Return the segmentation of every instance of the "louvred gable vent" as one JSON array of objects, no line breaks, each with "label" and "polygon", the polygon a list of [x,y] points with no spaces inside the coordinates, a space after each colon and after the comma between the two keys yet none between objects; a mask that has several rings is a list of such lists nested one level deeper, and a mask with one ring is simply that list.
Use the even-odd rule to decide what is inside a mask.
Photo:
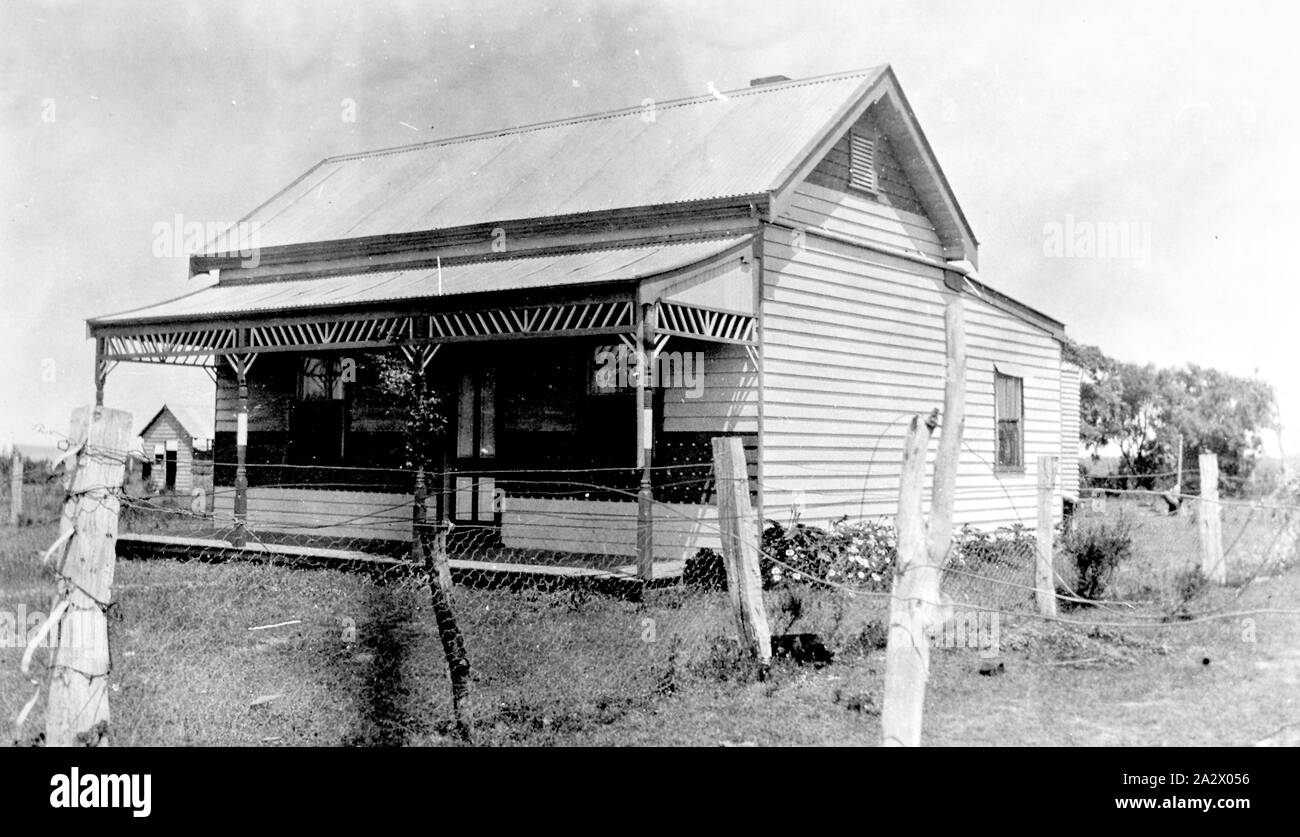
[{"label": "louvred gable vent", "polygon": [[853,187],[873,192],[877,191],[877,182],[875,160],[875,139],[868,135],[853,132],[850,136],[850,182]]}]

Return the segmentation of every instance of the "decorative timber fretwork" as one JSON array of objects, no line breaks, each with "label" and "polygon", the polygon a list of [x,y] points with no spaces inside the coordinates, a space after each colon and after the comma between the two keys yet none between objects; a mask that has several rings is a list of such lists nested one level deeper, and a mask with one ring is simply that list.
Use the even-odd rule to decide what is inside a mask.
[{"label": "decorative timber fretwork", "polygon": [[249,353],[250,354],[234,354],[226,355],[225,359],[235,372],[237,377],[241,379],[247,376],[257,359],[258,355]]},{"label": "decorative timber fretwork", "polygon": [[658,320],[656,330],[660,333],[735,344],[752,345],[756,343],[756,322],[753,316],[719,311],[676,303],[660,301],[658,305]]},{"label": "decorative timber fretwork", "polygon": [[428,317],[430,339],[479,339],[516,336],[532,336],[578,332],[588,334],[614,334],[627,331],[635,326],[633,303],[625,301],[582,302],[526,307],[491,309],[475,311],[433,314]]},{"label": "decorative timber fretwork", "polygon": [[433,359],[441,348],[441,344],[426,344],[419,346],[406,345],[401,347],[401,351],[411,365],[418,365],[420,372],[424,373]]},{"label": "decorative timber fretwork", "polygon": [[234,328],[189,328],[175,329],[164,326],[149,326],[122,332],[114,332],[104,335],[104,357],[109,359],[167,363],[197,366],[213,366],[213,356],[235,348],[237,339]]},{"label": "decorative timber fretwork", "polygon": [[[656,360],[659,356],[667,343],[671,335],[667,334],[657,334],[654,339],[654,343],[652,347],[650,356],[652,361]],[[627,349],[634,352],[638,351],[637,340],[633,337],[626,334],[619,334],[619,339]]]},{"label": "decorative timber fretwork", "polygon": [[109,374],[117,367],[119,361],[104,360],[100,359],[96,361],[96,383],[98,388],[102,389]]},{"label": "decorative timber fretwork", "polygon": [[[447,312],[329,314],[306,312],[295,318],[233,320],[200,327],[190,324],[92,324],[92,335],[99,339],[98,361],[107,364],[122,361],[165,363],[213,368],[222,357],[279,352],[379,348],[467,341],[578,335],[634,335],[639,327],[634,303],[629,300],[573,301]],[[753,345],[755,330],[753,317],[674,303],[660,303],[656,335],[660,342],[672,334],[712,341]]]},{"label": "decorative timber fretwork", "polygon": [[248,347],[263,349],[349,347],[406,342],[414,338],[415,317],[397,315],[378,318],[341,319],[329,321],[316,321],[305,319],[300,321],[248,326]]}]

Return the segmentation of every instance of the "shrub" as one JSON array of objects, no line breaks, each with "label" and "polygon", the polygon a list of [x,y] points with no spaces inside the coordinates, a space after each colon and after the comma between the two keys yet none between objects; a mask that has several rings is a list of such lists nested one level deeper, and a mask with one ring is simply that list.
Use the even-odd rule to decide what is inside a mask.
[{"label": "shrub", "polygon": [[707,547],[702,547],[691,557],[686,560],[683,572],[683,580],[685,584],[705,590],[720,590],[726,588],[726,575],[722,556],[717,551]]},{"label": "shrub", "polygon": [[1017,523],[1009,527],[1000,527],[992,531],[977,529],[966,523],[955,533],[953,549],[947,567],[966,570],[975,570],[993,565],[999,565],[1011,569],[1023,567],[1027,561],[1033,561],[1037,548],[1036,534],[1033,529]]},{"label": "shrub", "polygon": [[896,537],[892,528],[884,523],[868,521],[851,522],[842,517],[827,530],[796,522],[788,529],[775,521],[769,520],[763,536],[764,574],[776,582],[824,581],[875,590],[890,589],[897,557]]},{"label": "shrub", "polygon": [[1111,523],[1099,523],[1077,526],[1063,536],[1061,546],[1073,565],[1076,574],[1075,591],[1079,598],[1095,601],[1103,597],[1113,577],[1116,568],[1131,557],[1133,549],[1131,526],[1126,520],[1121,519]]},{"label": "shrub", "polygon": [[[876,521],[850,521],[845,517],[836,521],[826,530],[798,523],[788,529],[769,519],[763,538],[763,581],[788,582],[823,581],[874,591],[891,590],[898,557],[896,532],[890,524]],[[1036,555],[1036,539],[1033,529],[1018,524],[989,531],[964,526],[954,534],[954,547],[945,568],[978,570],[991,564],[1020,569]]]},{"label": "shrub", "polygon": [[[727,586],[727,579],[723,556],[717,550],[707,547],[702,547],[692,556],[686,560],[683,572],[683,580],[686,585],[702,590],[725,590]],[[776,566],[765,550],[760,556],[761,583],[765,590],[773,585],[772,569]]]},{"label": "shrub", "polygon": [[768,520],[762,539],[761,550],[765,559],[772,559],[763,561],[765,581],[769,572],[773,581],[792,579],[799,580],[805,574],[815,578],[825,578],[825,565],[830,559],[825,531],[796,521],[788,528],[773,520]]},{"label": "shrub", "polygon": [[1192,566],[1174,575],[1173,582],[1174,601],[1169,615],[1174,618],[1185,619],[1190,618],[1190,603],[1208,586],[1208,579],[1198,566]]},{"label": "shrub", "polygon": [[876,619],[869,622],[862,628],[858,635],[851,640],[850,644],[857,647],[861,653],[867,653],[871,651],[886,649],[888,641],[888,627],[885,621]]}]

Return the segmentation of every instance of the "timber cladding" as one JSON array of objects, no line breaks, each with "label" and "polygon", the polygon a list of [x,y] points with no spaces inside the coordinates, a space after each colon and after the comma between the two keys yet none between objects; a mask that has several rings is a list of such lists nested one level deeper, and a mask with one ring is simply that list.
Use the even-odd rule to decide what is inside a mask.
[{"label": "timber cladding", "polygon": [[[368,541],[409,541],[411,536],[410,494],[266,487],[249,489],[248,525],[255,531]],[[511,549],[632,557],[636,555],[636,504],[625,502],[523,497],[510,499],[502,516],[499,536],[468,537],[462,547],[468,554],[496,545]],[[656,512],[655,560],[683,561],[702,548],[720,549],[716,510],[711,505],[691,504],[667,504]],[[233,515],[233,492],[219,489],[213,507],[218,518]]]},{"label": "timber cladding", "polygon": [[[855,195],[918,215],[924,215],[922,205],[894,152],[891,141],[880,129],[873,105],[843,138],[837,142],[807,177],[806,183],[842,191],[852,191]],[[856,135],[869,137],[874,145],[873,165],[876,188],[870,192],[854,188],[851,179],[852,139]]]},{"label": "timber cladding", "polygon": [[[859,222],[863,241],[879,240],[871,229],[882,226],[913,240],[912,251],[939,251],[938,235],[916,223],[916,217],[852,196],[806,186],[808,196],[792,209],[805,233],[770,226],[764,242],[763,357],[765,379],[763,444],[766,516],[774,517],[784,509],[804,509],[805,520],[826,522],[841,516],[893,516],[907,416],[927,413],[942,402],[945,351],[943,314],[945,291],[943,270],[815,234],[814,229]],[[1038,455],[1061,455],[1060,345],[1050,333],[968,294],[968,390],[964,440],[957,485],[955,522],[991,526],[1033,522],[1036,493],[1034,464]],[[998,365],[1024,378],[1023,469],[1005,471],[995,467],[993,380]]]}]

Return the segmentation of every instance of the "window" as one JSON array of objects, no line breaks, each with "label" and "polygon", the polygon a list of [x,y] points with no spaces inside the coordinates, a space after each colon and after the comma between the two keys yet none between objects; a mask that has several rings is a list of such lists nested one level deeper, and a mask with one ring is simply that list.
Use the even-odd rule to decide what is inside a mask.
[{"label": "window", "polygon": [[300,401],[340,400],[344,399],[343,377],[338,359],[310,357],[304,359],[299,376],[298,397]]},{"label": "window", "polygon": [[475,372],[466,372],[462,374],[459,387],[457,410],[457,457],[463,459],[495,458],[496,400],[495,376],[492,370],[482,369]]},{"label": "window", "polygon": [[995,371],[994,385],[996,436],[996,466],[1002,468],[1023,468],[1023,379]]},{"label": "window", "polygon": [[849,178],[851,186],[873,193],[877,191],[876,152],[876,139],[874,135],[861,133],[855,131],[850,133],[850,163]]}]

